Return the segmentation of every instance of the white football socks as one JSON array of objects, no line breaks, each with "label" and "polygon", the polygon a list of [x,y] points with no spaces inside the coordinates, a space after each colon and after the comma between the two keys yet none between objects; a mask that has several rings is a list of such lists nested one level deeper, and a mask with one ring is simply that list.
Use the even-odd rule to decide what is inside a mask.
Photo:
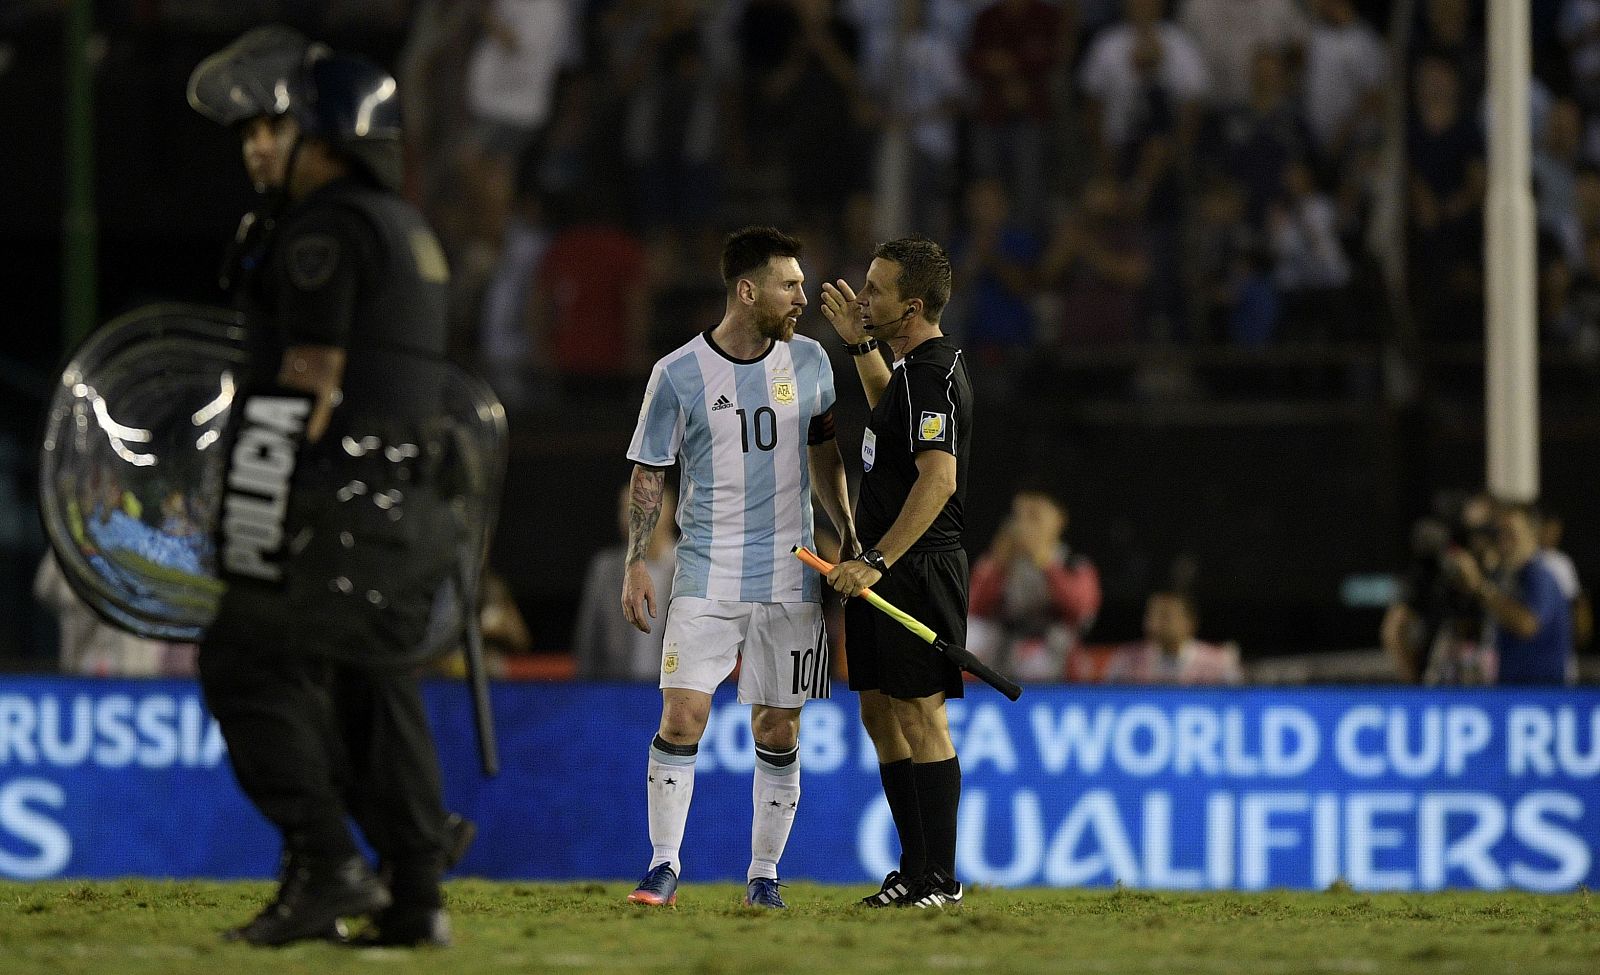
[{"label": "white football socks", "polygon": [[772,752],[757,745],[753,782],[752,857],[746,878],[752,880],[761,877],[777,879],[777,865],[786,846],[794,820],[800,795],[799,779],[798,746],[784,752]]},{"label": "white football socks", "polygon": [[681,876],[680,851],[693,792],[695,764],[695,754],[671,754],[661,749],[658,741],[651,744],[647,769],[647,796],[649,831],[653,849],[651,869],[664,862],[670,864],[675,874]]}]

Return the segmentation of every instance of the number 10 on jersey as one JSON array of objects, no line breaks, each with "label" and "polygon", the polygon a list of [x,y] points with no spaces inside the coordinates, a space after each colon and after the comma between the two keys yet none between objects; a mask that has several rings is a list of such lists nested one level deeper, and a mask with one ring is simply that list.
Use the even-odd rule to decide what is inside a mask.
[{"label": "number 10 on jersey", "polygon": [[762,451],[770,451],[775,448],[777,441],[777,421],[775,412],[771,407],[764,406],[756,409],[752,416],[747,416],[747,411],[743,409],[736,410],[741,426],[741,441],[743,452],[748,453],[751,448],[751,436],[753,427],[755,446]]}]

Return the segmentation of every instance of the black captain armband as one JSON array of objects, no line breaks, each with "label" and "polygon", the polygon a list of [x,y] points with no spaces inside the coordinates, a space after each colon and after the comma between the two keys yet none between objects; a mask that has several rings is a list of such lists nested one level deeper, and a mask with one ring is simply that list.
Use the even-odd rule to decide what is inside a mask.
[{"label": "black captain armband", "polygon": [[836,434],[832,407],[825,412],[815,416],[810,420],[807,443],[810,447],[828,442],[834,439]]},{"label": "black captain armband", "polygon": [[877,350],[879,346],[878,340],[874,338],[869,338],[865,341],[858,344],[847,344],[846,348],[852,356],[860,356],[868,354]]}]

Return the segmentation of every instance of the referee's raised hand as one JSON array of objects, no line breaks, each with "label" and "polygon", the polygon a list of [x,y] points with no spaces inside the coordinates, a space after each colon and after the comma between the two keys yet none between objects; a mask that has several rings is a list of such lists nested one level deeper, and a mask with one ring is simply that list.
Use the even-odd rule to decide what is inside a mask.
[{"label": "referee's raised hand", "polygon": [[868,336],[863,327],[863,320],[856,294],[846,281],[839,279],[833,284],[824,282],[821,287],[823,315],[846,343],[857,344],[864,342]]}]

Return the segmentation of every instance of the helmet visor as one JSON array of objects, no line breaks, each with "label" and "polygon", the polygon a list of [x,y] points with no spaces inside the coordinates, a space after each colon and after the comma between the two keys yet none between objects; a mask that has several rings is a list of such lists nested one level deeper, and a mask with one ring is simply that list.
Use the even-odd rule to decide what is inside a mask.
[{"label": "helmet visor", "polygon": [[313,46],[300,33],[289,28],[273,25],[252,30],[225,48],[202,61],[190,75],[187,92],[188,103],[200,114],[222,125],[231,126],[255,117],[285,115],[291,107],[291,83]]}]

